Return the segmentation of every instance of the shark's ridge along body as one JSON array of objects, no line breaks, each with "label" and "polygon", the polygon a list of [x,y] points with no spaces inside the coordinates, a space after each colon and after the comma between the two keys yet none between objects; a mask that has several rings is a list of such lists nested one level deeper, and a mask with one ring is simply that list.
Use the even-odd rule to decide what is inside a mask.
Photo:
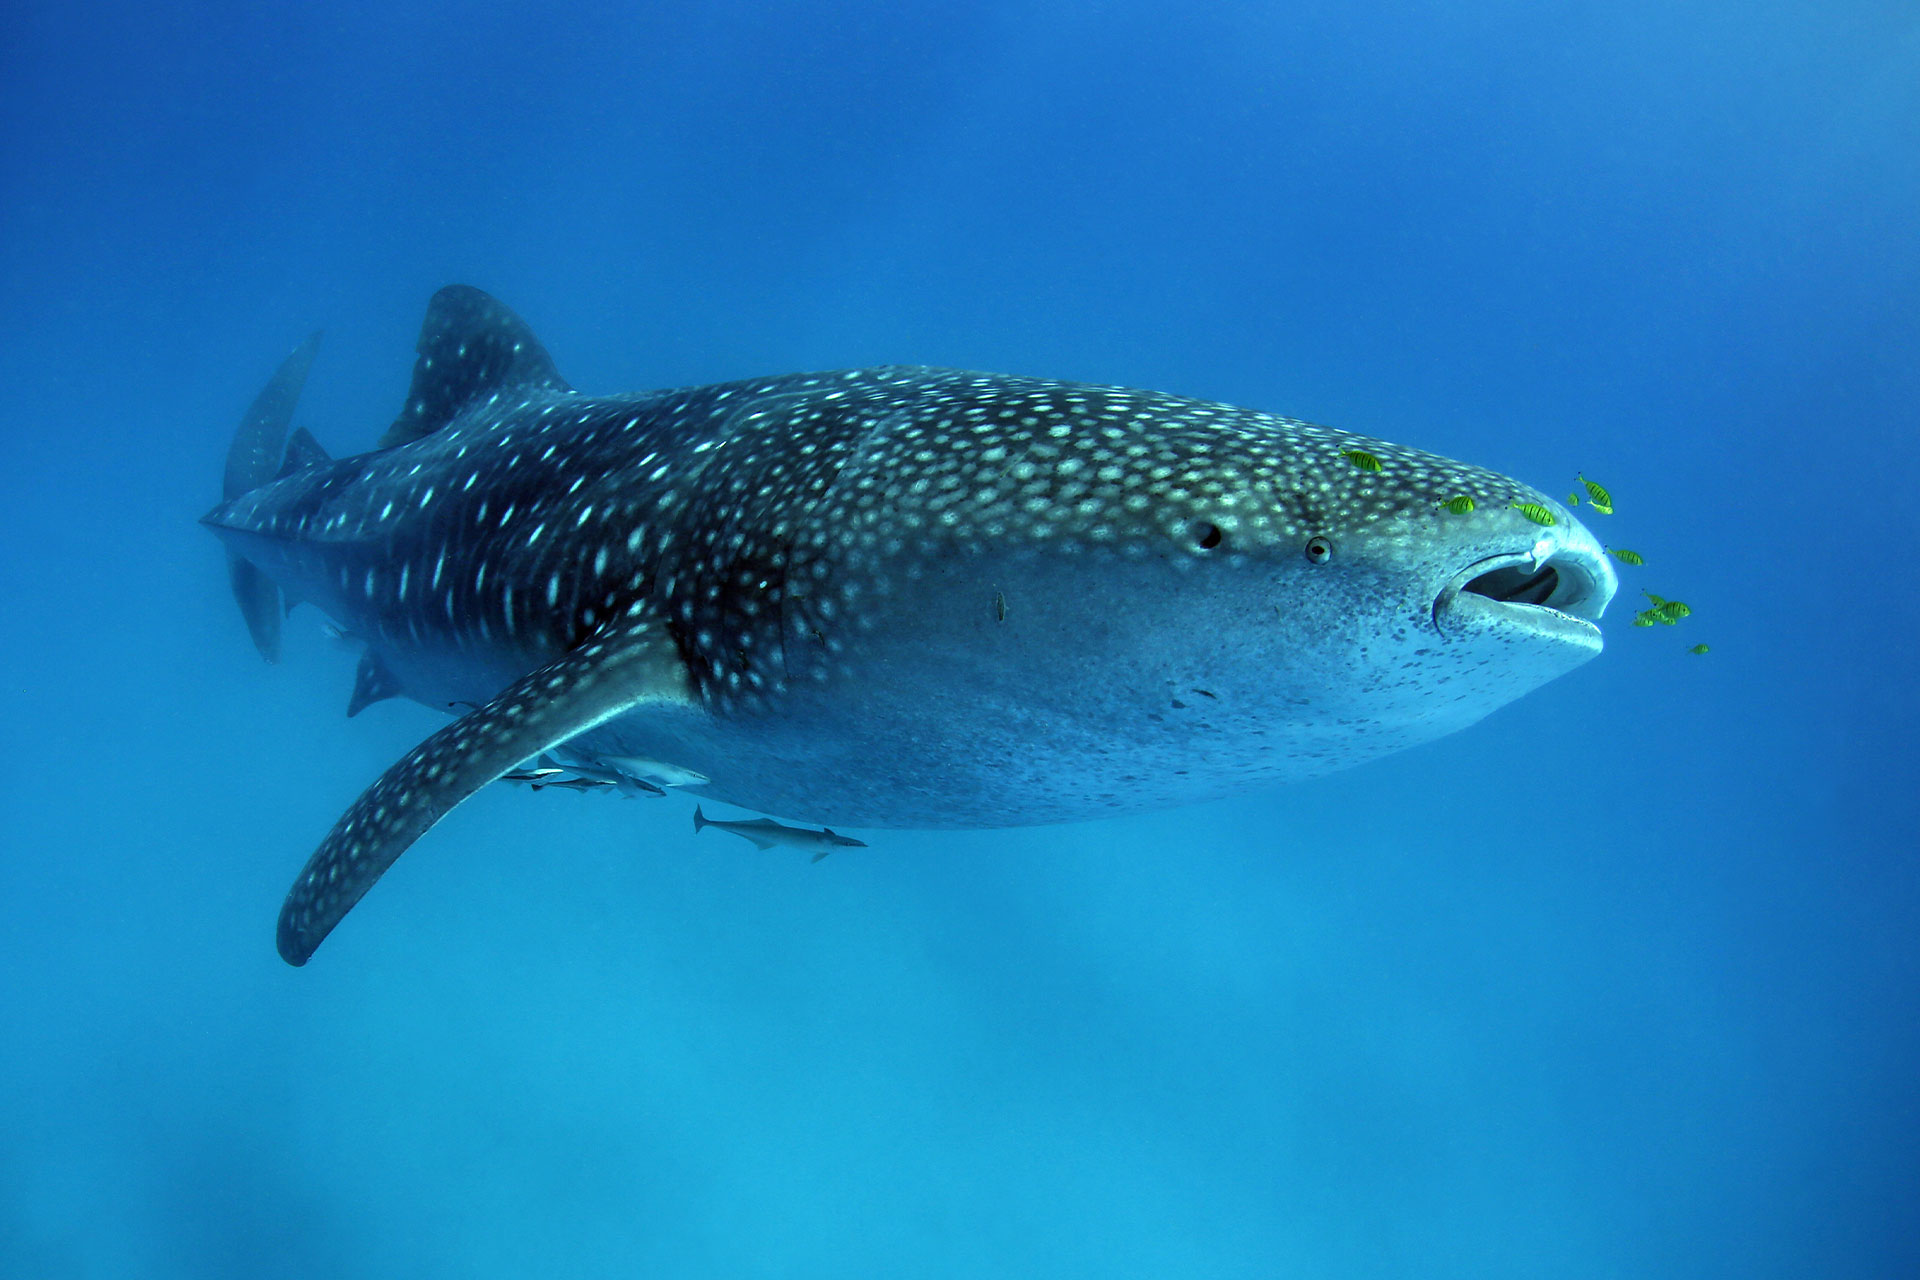
[{"label": "shark's ridge along body", "polygon": [[[1295,420],[1157,393],[951,370],[895,367],[794,375],[616,397],[574,392],[519,317],[479,291],[455,286],[430,306],[407,403],[375,452],[334,460],[300,442],[280,478],[253,484],[207,517],[246,571],[279,593],[317,605],[366,648],[349,711],[399,693],[436,708],[478,708],[390,771],[336,828],[288,899],[281,952],[297,964],[408,842],[472,790],[550,747],[612,778],[629,766],[750,808],[838,826],[1022,824],[1174,803],[1337,769],[1456,729],[1598,652],[1596,620],[1615,586],[1599,544],[1546,494],[1470,465]],[[1506,506],[1542,503],[1560,518],[1544,531]],[[1443,509],[1460,492],[1477,498],[1471,516]],[[1381,463],[1376,475],[1347,460],[1357,448]],[[252,455],[266,433],[243,426]]]}]

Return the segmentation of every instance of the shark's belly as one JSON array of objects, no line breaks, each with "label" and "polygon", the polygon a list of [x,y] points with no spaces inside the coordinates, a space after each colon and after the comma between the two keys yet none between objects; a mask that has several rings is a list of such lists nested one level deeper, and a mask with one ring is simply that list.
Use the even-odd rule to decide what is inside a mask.
[{"label": "shark's belly", "polygon": [[1401,749],[1429,737],[1409,726],[1384,722],[1333,727],[1310,724],[1261,725],[1190,703],[1147,725],[1127,720],[1011,718],[958,723],[931,715],[893,715],[876,708],[858,723],[792,711],[732,720],[648,713],[625,717],[574,739],[573,748],[590,754],[657,761],[706,776],[696,793],[792,820],[839,827],[984,828],[1066,822],[1204,801],[1259,787],[1305,780]]},{"label": "shark's belly", "polygon": [[[1450,732],[1485,713],[1478,705],[1452,715],[1425,691],[1364,688],[1349,668],[1282,656],[1272,638],[1256,632],[1250,641],[1202,640],[1246,631],[1189,609],[1177,618],[1156,616],[1154,601],[1173,592],[1120,601],[1086,589],[1085,573],[1066,581],[1038,575],[1031,565],[1001,563],[950,570],[934,588],[893,595],[830,661],[805,615],[789,620],[773,694],[763,698],[648,707],[580,734],[566,745],[578,755],[655,763],[661,776],[698,774],[695,793],[794,821],[843,827],[1003,827],[1065,822],[1196,802],[1327,774]],[[383,656],[411,698],[445,711],[481,703],[553,655],[438,647],[396,649]]]},{"label": "shark's belly", "polygon": [[1210,800],[1261,786],[1295,782],[1358,764],[1445,732],[1453,726],[1393,716],[1330,719],[1276,716],[1270,703],[1168,690],[1107,687],[1050,702],[1013,693],[995,697],[961,681],[941,686],[926,680],[890,686],[868,680],[857,687],[808,689],[759,711],[716,715],[694,711],[649,711],[625,716],[574,739],[570,747],[588,753],[661,762],[708,778],[695,793],[791,820],[838,827],[987,828],[1067,822]]}]

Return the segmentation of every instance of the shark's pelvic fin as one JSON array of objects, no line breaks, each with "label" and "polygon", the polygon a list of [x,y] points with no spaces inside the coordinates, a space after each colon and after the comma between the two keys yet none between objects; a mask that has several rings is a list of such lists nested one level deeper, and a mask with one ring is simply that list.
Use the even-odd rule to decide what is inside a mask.
[{"label": "shark's pelvic fin", "polygon": [[498,394],[566,393],[571,390],[528,325],[510,309],[487,294],[470,286],[456,285],[441,289],[432,299],[416,347],[418,355],[405,407],[379,442],[381,448],[395,447],[428,436],[448,425],[471,401]]},{"label": "shark's pelvic fin", "polygon": [[[245,413],[229,447],[223,479],[223,497],[230,501],[272,480],[280,470],[290,421],[322,336],[316,331],[288,356]],[[230,585],[257,649],[268,662],[278,662],[282,611],[278,590],[272,581],[249,561],[228,554]]]},{"label": "shark's pelvic fin", "polygon": [[277,937],[278,953],[291,965],[303,965],[333,928],[408,846],[462,801],[524,761],[610,719],[646,704],[693,705],[694,693],[679,648],[643,602],[576,649],[514,683],[488,703],[436,733],[395,764],[348,809],[303,869],[282,906]]},{"label": "shark's pelvic fin", "polygon": [[350,719],[369,705],[401,695],[403,690],[399,682],[378,658],[371,653],[366,653],[361,656],[356,672],[355,683],[346,713]]}]

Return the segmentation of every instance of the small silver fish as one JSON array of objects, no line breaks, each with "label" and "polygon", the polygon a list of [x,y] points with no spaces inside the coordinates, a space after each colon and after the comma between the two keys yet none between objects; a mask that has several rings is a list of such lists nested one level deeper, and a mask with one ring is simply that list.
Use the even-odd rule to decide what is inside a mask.
[{"label": "small silver fish", "polygon": [[575,776],[560,778],[548,778],[532,782],[531,786],[534,791],[542,790],[548,787],[561,787],[583,792],[596,789],[614,787],[613,783],[598,778]]},{"label": "small silver fish", "polygon": [[550,780],[557,780],[563,771],[556,768],[533,768],[512,771],[502,775],[500,781],[515,784],[529,784],[544,785]]},{"label": "small silver fish", "polygon": [[601,755],[597,758],[609,768],[617,771],[630,779],[662,788],[698,786],[711,780],[704,774],[652,758],[633,755]]},{"label": "small silver fish", "polygon": [[734,833],[752,842],[758,849],[765,850],[781,845],[812,851],[811,861],[818,862],[838,847],[867,847],[863,841],[837,834],[830,828],[819,830],[791,826],[766,818],[735,821],[715,820],[706,818],[701,807],[696,805],[694,828],[697,833],[707,827],[713,827]]},{"label": "small silver fish", "polygon": [[663,788],[644,778],[633,776],[603,760],[557,748],[543,757],[543,761],[562,768],[581,779],[616,788],[625,796],[657,797],[665,794]]}]

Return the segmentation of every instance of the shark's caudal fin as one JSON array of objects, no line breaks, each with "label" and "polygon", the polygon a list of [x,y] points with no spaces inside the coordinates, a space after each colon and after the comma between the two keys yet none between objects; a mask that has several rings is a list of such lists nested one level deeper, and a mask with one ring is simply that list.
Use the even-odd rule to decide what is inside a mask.
[{"label": "shark's caudal fin", "polygon": [[[223,497],[230,501],[275,478],[281,471],[290,421],[322,335],[316,332],[289,355],[243,416],[228,451],[223,480]],[[276,662],[279,654],[281,610],[278,590],[269,578],[248,561],[229,553],[229,573],[232,590],[257,649],[268,662]]]},{"label": "shark's caudal fin", "polygon": [[379,442],[382,448],[396,447],[438,432],[474,400],[511,391],[517,395],[571,392],[531,329],[517,314],[489,295],[471,286],[455,285],[440,289],[431,300],[416,347],[418,355],[404,409]]},{"label": "shark's caudal fin", "polygon": [[290,965],[303,965],[333,928],[409,845],[469,796],[528,759],[643,704],[692,704],[693,697],[685,665],[675,642],[645,604],[637,604],[585,644],[515,682],[488,703],[436,733],[395,764],[346,811],[297,878],[279,915],[278,952]]}]

